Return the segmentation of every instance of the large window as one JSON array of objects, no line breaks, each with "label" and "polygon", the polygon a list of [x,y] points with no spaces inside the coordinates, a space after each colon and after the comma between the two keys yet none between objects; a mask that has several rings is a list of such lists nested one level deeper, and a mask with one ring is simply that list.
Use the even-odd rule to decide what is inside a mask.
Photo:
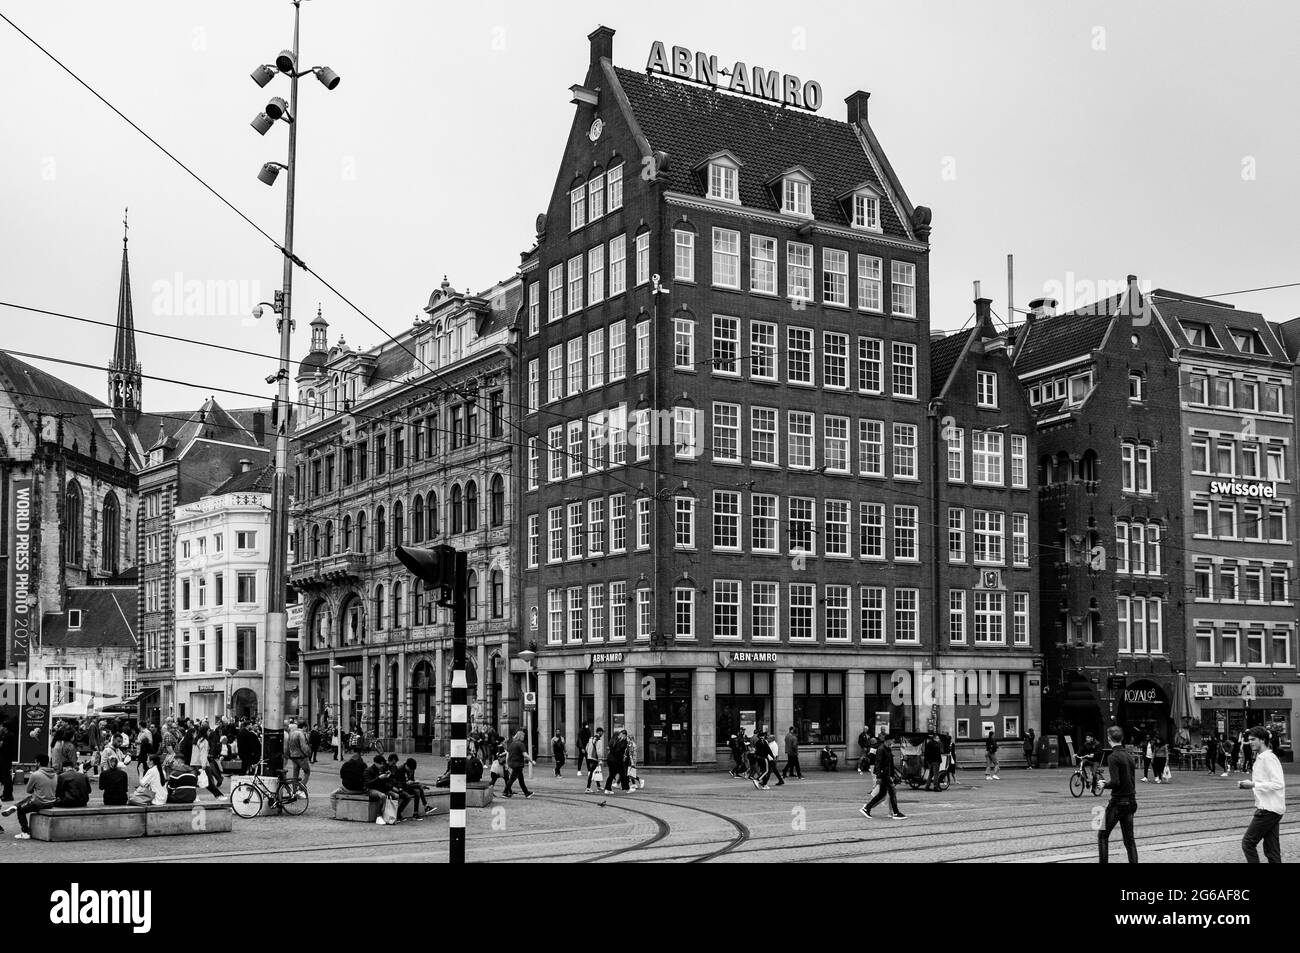
[{"label": "large window", "polygon": [[845,741],[844,720],[844,678],[842,672],[795,672],[793,698],[795,728],[801,744],[811,745],[840,744]]},{"label": "large window", "polygon": [[712,229],[713,256],[713,284],[720,287],[740,289],[740,231],[717,228]]},{"label": "large window", "polygon": [[895,260],[891,262],[891,304],[893,316],[916,317],[915,280],[915,264]]},{"label": "large window", "polygon": [[750,245],[751,263],[751,291],[763,294],[777,295],[777,243],[776,239],[758,235],[751,235]]},{"label": "large window", "polygon": [[715,685],[716,709],[716,743],[719,747],[727,745],[733,735],[738,735],[743,725],[749,730],[763,729],[774,732],[782,731],[773,722],[772,673],[767,671],[719,671],[717,675]]},{"label": "large window", "polygon": [[693,282],[695,277],[694,272],[694,234],[683,230],[674,230],[674,280],[688,281]]}]

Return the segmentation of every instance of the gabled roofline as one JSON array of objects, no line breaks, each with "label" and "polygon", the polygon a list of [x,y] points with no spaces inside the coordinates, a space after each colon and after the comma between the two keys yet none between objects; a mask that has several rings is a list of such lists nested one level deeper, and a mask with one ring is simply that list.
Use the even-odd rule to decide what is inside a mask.
[{"label": "gabled roofline", "polygon": [[859,123],[853,124],[853,128],[863,146],[865,154],[885,187],[896,214],[903,226],[909,239],[916,240],[912,224],[915,209],[904,189],[877,137],[869,124],[864,120]]},{"label": "gabled roofline", "polygon": [[797,174],[803,176],[811,183],[816,183],[817,179],[805,166],[797,164],[783,170],[767,180],[764,184],[768,186],[773,186],[787,177],[793,174]]},{"label": "gabled roofline", "polygon": [[744,164],[734,153],[727,149],[723,149],[716,152],[699,161],[692,169],[696,171],[705,169],[708,165],[720,159],[724,159],[732,163],[738,168],[743,168]]},{"label": "gabled roofline", "polygon": [[620,112],[628,126],[634,141],[641,153],[643,159],[653,155],[653,150],[635,116],[626,93],[618,79],[614,67],[609,58],[601,57],[599,62],[602,75],[608,84]]}]

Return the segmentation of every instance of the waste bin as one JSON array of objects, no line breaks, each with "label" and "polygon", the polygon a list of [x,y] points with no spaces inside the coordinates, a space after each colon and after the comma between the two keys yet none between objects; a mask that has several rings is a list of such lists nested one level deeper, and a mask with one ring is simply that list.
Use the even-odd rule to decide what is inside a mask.
[{"label": "waste bin", "polygon": [[1038,753],[1038,767],[1043,768],[1059,768],[1060,745],[1058,736],[1053,735],[1042,738]]}]

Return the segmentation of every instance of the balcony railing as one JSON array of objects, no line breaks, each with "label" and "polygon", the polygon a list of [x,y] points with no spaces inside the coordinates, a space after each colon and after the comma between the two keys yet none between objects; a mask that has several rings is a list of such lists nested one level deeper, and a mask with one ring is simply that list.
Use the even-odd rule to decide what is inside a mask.
[{"label": "balcony railing", "polygon": [[368,562],[369,554],[360,554],[349,552],[296,563],[290,568],[289,579],[291,585],[299,589],[317,588],[352,581],[360,581],[364,570]]}]

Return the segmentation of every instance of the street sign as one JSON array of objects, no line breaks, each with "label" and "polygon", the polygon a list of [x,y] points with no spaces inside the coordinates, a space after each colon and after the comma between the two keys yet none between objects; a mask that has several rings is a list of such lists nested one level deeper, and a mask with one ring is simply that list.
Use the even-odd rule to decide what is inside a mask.
[{"label": "street sign", "polygon": [[537,703],[536,692],[532,691],[524,692],[524,710],[527,712],[534,712],[537,708]]}]

